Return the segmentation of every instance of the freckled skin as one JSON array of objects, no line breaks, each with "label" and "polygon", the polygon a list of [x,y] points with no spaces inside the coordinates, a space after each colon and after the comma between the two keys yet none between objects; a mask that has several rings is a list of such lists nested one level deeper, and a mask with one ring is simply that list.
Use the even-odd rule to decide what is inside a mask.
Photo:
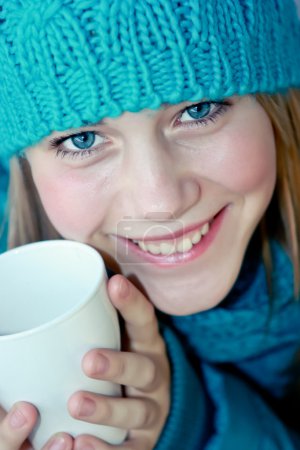
[{"label": "freckled skin", "polygon": [[[104,125],[94,126],[96,130],[108,137],[109,143],[102,152],[85,159],[55,158],[54,152],[47,149],[47,140],[28,151],[28,158],[36,185],[46,212],[57,230],[65,237],[89,243],[114,260],[120,261],[112,234],[118,233],[119,225],[126,217],[137,219],[147,218],[147,225],[150,230],[158,223],[157,218],[160,214],[171,223],[174,229],[207,220],[213,216],[224,206],[229,205],[223,222],[213,242],[200,257],[188,263],[163,270],[151,264],[137,262],[127,265],[122,254],[120,268],[125,275],[135,276],[153,303],[160,309],[169,313],[181,315],[212,308],[220,302],[231,288],[238,274],[248,242],[270,202],[274,189],[276,177],[276,151],[271,123],[263,108],[251,97],[233,98],[233,104],[222,116],[202,127],[174,127],[174,116],[189,104],[174,105],[154,112],[126,113],[116,119],[107,119]],[[145,231],[145,222],[136,221],[131,237]]]}]

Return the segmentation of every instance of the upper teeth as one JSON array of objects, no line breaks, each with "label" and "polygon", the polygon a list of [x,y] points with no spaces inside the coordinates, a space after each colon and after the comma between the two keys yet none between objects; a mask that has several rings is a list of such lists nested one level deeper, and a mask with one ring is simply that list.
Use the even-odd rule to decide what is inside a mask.
[{"label": "upper teeth", "polygon": [[198,243],[201,239],[209,230],[209,223],[207,222],[199,229],[190,233],[189,234],[175,240],[171,240],[157,243],[159,242],[146,243],[143,241],[133,241],[144,251],[150,252],[152,254],[156,255],[160,254],[165,255],[171,255],[177,252],[182,253],[189,251],[193,246]]}]

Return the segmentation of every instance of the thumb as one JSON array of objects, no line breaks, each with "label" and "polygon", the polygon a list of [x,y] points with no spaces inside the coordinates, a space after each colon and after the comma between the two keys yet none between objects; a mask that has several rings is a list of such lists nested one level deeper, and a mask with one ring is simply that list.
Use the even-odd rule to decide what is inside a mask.
[{"label": "thumb", "polygon": [[0,407],[0,448],[7,450],[32,450],[32,446],[26,440],[34,427],[38,414],[36,409],[30,404],[23,402],[18,402],[12,407],[8,413],[5,412],[3,408]]},{"label": "thumb", "polygon": [[126,331],[130,340],[130,346],[132,350],[138,351],[155,352],[157,344],[161,344],[161,338],[159,334],[158,324],[154,307],[146,297],[127,279],[121,275],[115,275],[108,281],[108,292],[112,303],[118,310],[124,320]]}]

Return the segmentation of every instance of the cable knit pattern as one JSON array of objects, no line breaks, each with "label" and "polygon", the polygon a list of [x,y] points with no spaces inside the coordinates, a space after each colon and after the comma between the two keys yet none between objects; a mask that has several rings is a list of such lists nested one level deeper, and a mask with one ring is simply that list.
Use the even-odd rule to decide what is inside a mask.
[{"label": "cable knit pattern", "polygon": [[37,142],[54,130],[62,130],[96,122],[105,117],[116,117],[124,111],[136,111],[146,108],[157,108],[163,103],[174,103],[187,100],[196,101],[206,98],[216,100],[235,94],[277,91],[300,85],[300,27],[294,0],[271,0],[265,1],[245,0],[65,0],[0,0],[0,116],[1,154],[9,156]]}]

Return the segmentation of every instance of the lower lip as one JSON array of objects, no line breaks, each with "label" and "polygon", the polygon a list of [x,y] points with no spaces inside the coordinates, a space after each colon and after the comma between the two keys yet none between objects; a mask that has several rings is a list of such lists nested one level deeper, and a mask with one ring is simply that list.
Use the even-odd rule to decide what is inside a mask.
[{"label": "lower lip", "polygon": [[[130,252],[138,257],[138,262],[149,263],[162,267],[169,267],[182,264],[193,261],[203,254],[208,248],[215,238],[221,226],[228,207],[226,206],[216,215],[210,225],[208,233],[201,238],[200,242],[194,245],[189,251],[182,253],[178,252],[171,255],[153,255],[140,249],[138,245],[135,244],[130,240],[123,238],[118,238],[124,246],[126,246],[127,253]],[[132,263],[134,261],[127,261]]]}]

